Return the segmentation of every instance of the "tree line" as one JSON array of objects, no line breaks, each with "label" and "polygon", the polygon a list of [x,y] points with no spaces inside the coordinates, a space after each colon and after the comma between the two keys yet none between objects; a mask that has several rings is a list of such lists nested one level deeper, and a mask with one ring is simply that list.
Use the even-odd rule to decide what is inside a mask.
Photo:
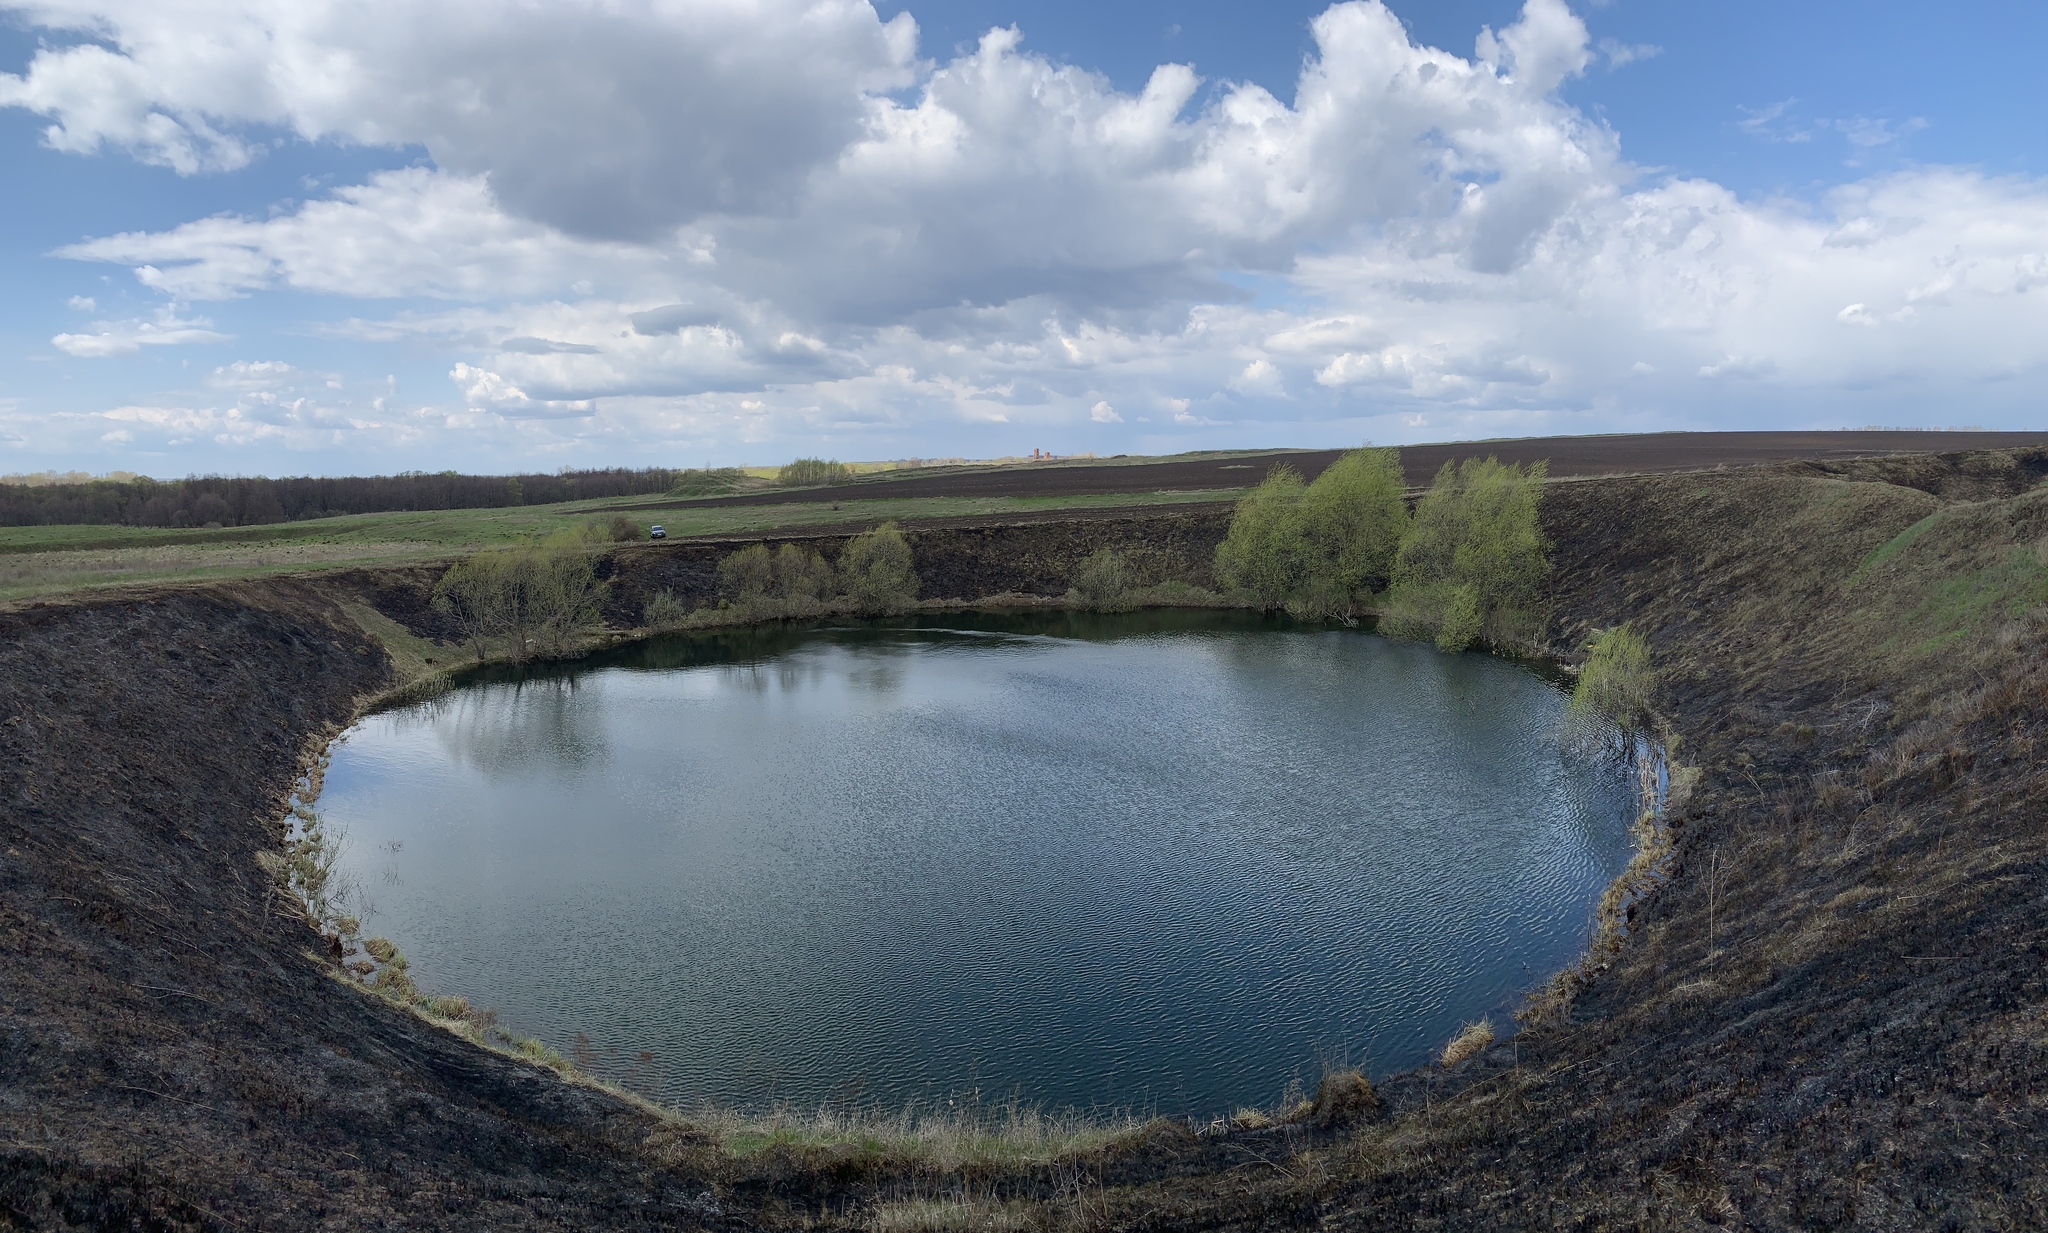
[{"label": "tree line", "polygon": [[349,477],[190,477],[175,481],[139,477],[38,485],[0,484],[0,525],[21,526],[71,524],[164,527],[249,526],[347,514],[487,508],[625,496],[666,494],[682,474],[670,468],[610,468],[499,476],[412,472],[389,476]]},{"label": "tree line", "polygon": [[1268,609],[1283,609],[1303,619],[1356,619],[1369,609],[1377,611],[1382,631],[1398,637],[1434,639],[1445,650],[1461,650],[1480,640],[1512,646],[1531,642],[1540,629],[1539,607],[1550,567],[1537,513],[1547,464],[1539,461],[1526,469],[1490,458],[1446,462],[1412,512],[1408,509],[1398,450],[1369,448],[1348,452],[1309,484],[1286,463],[1275,465],[1263,482],[1240,500],[1215,560],[1218,580]]},{"label": "tree line", "polygon": [[807,618],[838,608],[869,616],[904,612],[915,605],[919,584],[908,542],[894,523],[886,523],[848,539],[832,561],[815,549],[787,543],[772,551],[765,544],[754,544],[725,556],[718,565],[719,608],[694,615],[670,592],[664,591],[648,600],[642,621],[652,629],[675,628],[695,623]]}]

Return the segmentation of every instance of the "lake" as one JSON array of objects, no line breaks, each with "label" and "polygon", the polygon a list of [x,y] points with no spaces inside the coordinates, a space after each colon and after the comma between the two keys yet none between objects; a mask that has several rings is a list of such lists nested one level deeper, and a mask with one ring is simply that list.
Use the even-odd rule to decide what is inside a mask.
[{"label": "lake", "polygon": [[365,933],[397,941],[424,991],[460,994],[604,1075],[668,1103],[882,1105],[961,1098],[1200,1116],[1265,1103],[1334,1063],[1380,1073],[1424,1063],[1464,1022],[1490,1015],[1502,1030],[1520,994],[1572,960],[1586,941],[1594,903],[1630,857],[1631,776],[1560,739],[1564,693],[1510,661],[1243,613],[979,615],[669,636],[566,666],[482,672],[439,699],[369,716],[336,745],[318,810],[346,839],[343,867],[361,889]]}]

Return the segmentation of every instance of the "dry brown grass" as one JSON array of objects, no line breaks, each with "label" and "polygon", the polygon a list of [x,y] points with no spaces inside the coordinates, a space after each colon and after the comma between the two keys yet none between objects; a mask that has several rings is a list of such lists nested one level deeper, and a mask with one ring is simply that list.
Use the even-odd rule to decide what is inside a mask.
[{"label": "dry brown grass", "polygon": [[870,1212],[865,1226],[872,1233],[1018,1233],[1039,1227],[1035,1209],[1021,1204],[1003,1204],[959,1198],[916,1198],[879,1205]]},{"label": "dry brown grass", "polygon": [[1483,1019],[1475,1023],[1466,1024],[1454,1038],[1446,1045],[1439,1059],[1442,1067],[1449,1068],[1483,1052],[1493,1044],[1496,1038],[1495,1030],[1490,1020]]}]

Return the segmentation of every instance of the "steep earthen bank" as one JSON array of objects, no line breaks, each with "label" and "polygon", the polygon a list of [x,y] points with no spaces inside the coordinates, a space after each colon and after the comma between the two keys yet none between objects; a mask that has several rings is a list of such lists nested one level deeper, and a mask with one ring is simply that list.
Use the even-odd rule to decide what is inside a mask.
[{"label": "steep earthen bank", "polygon": [[[1659,701],[1701,781],[1674,814],[1677,864],[1617,952],[1597,955],[1517,1042],[1441,1074],[1384,1084],[1391,1115],[1348,1131],[1244,1131],[1205,1136],[1165,1126],[1067,1172],[987,1169],[971,1181],[981,1193],[1044,1200],[1031,1217],[1053,1227],[1496,1226],[2018,1227],[2048,1221],[2037,1072],[2048,1073],[2046,778],[2031,756],[2044,720],[2048,500],[2040,455],[1999,455],[1557,484],[1545,504],[1558,567],[1553,648],[1568,654],[1589,628],[1627,619],[1648,634],[1667,677]],[[854,1223],[876,1196],[958,1184],[882,1154],[790,1147],[736,1161],[626,1103],[440,1032],[331,978],[316,937],[279,905],[253,858],[279,841],[281,805],[302,757],[393,675],[350,611],[365,606],[419,635],[437,633],[425,570],[24,607],[0,615],[0,1213],[16,1225],[128,1227],[762,1227]],[[1199,570],[1223,527],[1215,510],[1120,521],[920,531],[915,542],[927,594],[1058,593],[1073,562],[1100,545],[1134,546]],[[642,545],[613,558],[615,619],[628,622],[654,590],[703,595],[724,545]]]}]

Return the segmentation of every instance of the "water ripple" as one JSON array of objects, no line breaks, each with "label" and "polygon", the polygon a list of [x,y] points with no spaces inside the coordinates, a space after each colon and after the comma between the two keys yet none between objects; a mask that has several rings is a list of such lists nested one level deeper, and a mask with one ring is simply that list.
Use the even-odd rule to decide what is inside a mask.
[{"label": "water ripple", "polygon": [[1119,638],[1111,621],[1076,639],[1020,630],[850,629],[783,638],[757,657],[671,645],[568,675],[472,685],[433,703],[369,718],[337,750],[321,807],[350,837],[348,864],[367,886],[380,869],[369,927],[401,942],[422,985],[498,1007],[506,1023],[565,1048],[582,1032],[597,1069],[671,1100],[902,1100],[974,1089],[1055,1105],[1206,1111],[1263,1100],[1332,1057],[1386,1069],[1417,1064],[1464,1020],[1500,1010],[1579,947],[1598,893],[1626,860],[1627,777],[1572,755],[1554,738],[1563,700],[1554,687],[1508,664],[1345,632],[1192,629]]}]

